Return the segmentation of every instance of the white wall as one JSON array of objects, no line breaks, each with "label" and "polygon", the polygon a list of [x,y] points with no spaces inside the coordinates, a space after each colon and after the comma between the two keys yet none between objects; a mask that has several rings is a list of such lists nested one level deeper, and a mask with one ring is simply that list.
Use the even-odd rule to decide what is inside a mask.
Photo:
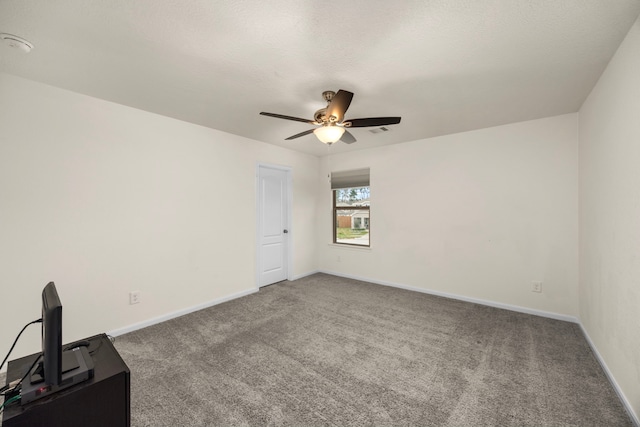
[{"label": "white wall", "polygon": [[637,418],[640,413],[640,20],[637,20],[579,112],[580,232],[580,283],[579,287],[580,317],[584,327],[615,380],[635,412]]},{"label": "white wall", "polygon": [[[320,270],[329,272],[505,304],[572,317],[577,315],[577,206],[577,114],[560,116],[333,156],[323,161],[319,259]],[[371,167],[371,249],[345,249],[331,245],[331,195],[327,178],[327,167],[334,171]],[[543,281],[543,294],[531,293],[531,281]]]},{"label": "white wall", "polygon": [[[55,280],[64,308],[64,340],[68,341],[133,324],[255,288],[256,284],[255,265],[256,216],[255,175],[257,162],[285,165],[293,168],[293,217],[294,277],[317,270],[316,260],[315,229],[319,158],[78,94],[0,73],[0,278],[2,303],[0,337],[3,355],[23,325],[39,316],[41,290],[48,281]],[[33,325],[22,339],[11,358],[39,350],[39,328]],[[128,293],[133,290],[141,291],[142,303],[129,306]]]}]

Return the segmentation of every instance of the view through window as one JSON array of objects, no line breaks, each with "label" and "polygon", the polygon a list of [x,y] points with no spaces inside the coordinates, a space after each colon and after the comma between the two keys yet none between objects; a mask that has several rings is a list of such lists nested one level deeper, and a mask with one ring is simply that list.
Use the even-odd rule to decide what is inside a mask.
[{"label": "view through window", "polygon": [[334,194],[333,213],[334,211],[334,243],[365,246],[370,246],[370,187],[365,187],[343,188],[333,190]]}]

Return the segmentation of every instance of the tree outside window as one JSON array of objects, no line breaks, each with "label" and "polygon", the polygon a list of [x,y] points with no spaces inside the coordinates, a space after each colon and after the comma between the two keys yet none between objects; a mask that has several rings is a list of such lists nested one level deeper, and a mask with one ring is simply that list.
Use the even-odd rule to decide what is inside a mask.
[{"label": "tree outside window", "polygon": [[333,242],[339,244],[366,246],[370,246],[370,187],[365,187],[343,188],[333,190],[334,195],[333,200],[334,231]]}]

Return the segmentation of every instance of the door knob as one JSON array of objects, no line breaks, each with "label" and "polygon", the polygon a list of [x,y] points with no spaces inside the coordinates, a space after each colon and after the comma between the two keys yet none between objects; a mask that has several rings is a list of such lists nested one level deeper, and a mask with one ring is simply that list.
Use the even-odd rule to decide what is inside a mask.
[{"label": "door knob", "polygon": [[287,234],[289,232],[287,231],[289,230],[285,229],[284,228],[283,233]]}]

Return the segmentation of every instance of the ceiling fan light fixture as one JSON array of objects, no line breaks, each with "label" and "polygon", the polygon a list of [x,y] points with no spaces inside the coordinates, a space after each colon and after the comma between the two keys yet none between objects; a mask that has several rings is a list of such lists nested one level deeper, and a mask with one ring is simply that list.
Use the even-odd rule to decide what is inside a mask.
[{"label": "ceiling fan light fixture", "polygon": [[345,131],[344,127],[334,126],[323,126],[314,130],[313,132],[318,139],[322,142],[326,144],[330,145],[340,140]]}]

